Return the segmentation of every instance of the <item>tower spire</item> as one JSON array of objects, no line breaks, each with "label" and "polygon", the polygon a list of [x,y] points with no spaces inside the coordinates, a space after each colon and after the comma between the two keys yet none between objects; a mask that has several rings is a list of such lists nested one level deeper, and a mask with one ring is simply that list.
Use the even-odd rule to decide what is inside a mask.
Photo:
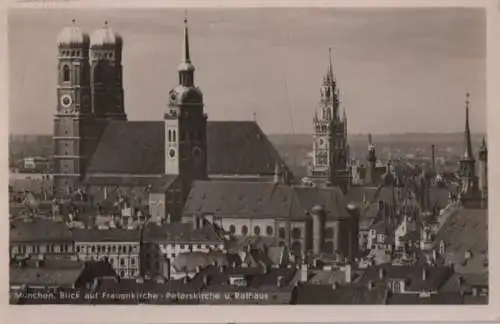
[{"label": "tower spire", "polygon": [[194,66],[191,62],[190,53],[188,31],[188,26],[187,11],[185,11],[184,22],[184,33],[182,51],[182,55],[181,62],[178,68],[179,74],[179,81],[180,85],[187,87],[192,87],[194,84],[194,70],[195,70]]},{"label": "tower spire", "polygon": [[185,10],[184,23],[184,34],[183,45],[182,62],[187,63],[191,63],[190,57],[189,46],[188,27],[188,21],[187,14],[187,10]]},{"label": "tower spire", "polygon": [[470,128],[469,123],[469,101],[470,93],[467,93],[466,96],[465,118],[465,133],[464,131],[465,139],[465,147],[464,158],[465,160],[470,159],[472,160],[473,158],[471,140]]}]

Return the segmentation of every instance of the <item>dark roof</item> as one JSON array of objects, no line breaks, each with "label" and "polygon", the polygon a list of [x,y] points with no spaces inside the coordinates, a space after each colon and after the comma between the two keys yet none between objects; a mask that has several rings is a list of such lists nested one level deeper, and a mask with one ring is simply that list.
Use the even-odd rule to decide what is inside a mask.
[{"label": "dark roof", "polygon": [[11,221],[10,232],[10,243],[35,242],[70,242],[74,240],[69,229],[64,222],[56,222],[50,219],[38,218],[29,218],[25,219],[19,219]]},{"label": "dark roof", "polygon": [[435,294],[424,295],[414,294],[391,294],[389,300],[389,304],[394,305],[420,305],[425,304],[448,305],[452,305],[463,304],[463,296],[458,292],[442,292]]},{"label": "dark roof", "polygon": [[[441,266],[428,267],[420,265],[407,266],[405,265],[398,265],[384,264],[382,265],[367,268],[362,277],[360,283],[368,284],[370,280],[376,284],[379,283],[384,285],[387,280],[407,280],[405,290],[410,291],[421,291],[436,290],[442,287],[452,274],[453,270],[449,267]],[[423,274],[424,269],[426,272],[426,277],[424,281]],[[383,278],[380,277],[380,271],[383,271]]]},{"label": "dark roof", "polygon": [[228,255],[218,250],[207,252],[203,252],[199,251],[183,253],[180,254],[173,260],[172,265],[174,269],[178,272],[187,272],[191,273],[196,271],[197,268],[206,268],[214,263],[220,266],[229,266],[229,262]]},{"label": "dark roof", "polygon": [[[88,169],[88,173],[105,174],[146,174],[150,175],[163,174],[165,154],[164,149],[164,123],[160,121],[113,121],[108,124],[103,133]],[[228,175],[240,174],[255,175],[273,175],[276,163],[285,165],[278,153],[257,124],[253,121],[207,122],[208,173]]]},{"label": "dark roof", "polygon": [[42,262],[35,259],[22,260],[20,264],[13,262],[10,268],[10,285],[19,285],[60,286],[71,285],[75,284],[77,280],[80,276],[85,266],[84,262],[60,258],[62,259],[44,259]]},{"label": "dark roof", "polygon": [[295,296],[293,303],[296,304],[318,304],[322,305],[335,304],[340,305],[355,304],[363,304],[367,305],[372,304],[385,304],[387,299],[387,291],[385,287],[374,287],[371,291],[365,286],[351,285],[339,286],[334,289],[332,285],[314,284],[301,284],[296,287]]},{"label": "dark roof", "polygon": [[174,223],[160,226],[150,223],[144,228],[143,237],[145,241],[159,242],[164,243],[164,242],[181,243],[223,243],[223,239],[219,236],[212,226],[208,225],[196,230],[194,229],[192,223]]},{"label": "dark roof", "polygon": [[488,273],[472,274],[474,273],[468,274],[464,274],[454,273],[447,281],[442,288],[443,291],[466,291],[471,292],[473,288],[488,288],[489,277]]},{"label": "dark roof", "polygon": [[73,228],[71,231],[73,235],[74,239],[76,243],[82,242],[139,242],[140,238],[140,231],[137,229],[106,229],[102,230],[94,228],[86,229],[77,228]]},{"label": "dark roof", "polygon": [[175,180],[178,176],[149,176],[141,177],[125,175],[121,176],[97,176],[90,174],[85,178],[84,183],[87,185],[104,186],[108,185],[124,187],[130,186],[133,187],[146,187],[150,186],[153,188],[163,188],[167,186]]},{"label": "dark roof", "polygon": [[230,217],[250,217],[254,218],[277,217],[283,217],[301,219],[305,217],[305,212],[310,210],[316,205],[322,205],[331,218],[348,218],[349,216],[343,194],[338,187],[323,188],[317,187],[302,187],[277,184],[270,182],[242,182],[210,180],[208,181],[198,181],[194,182],[183,211],[183,215],[187,216],[208,213]]},{"label": "dark roof", "polygon": [[[456,272],[465,273],[479,273],[488,271],[487,257],[488,255],[488,214],[487,210],[477,209],[459,209],[456,213],[451,213],[442,226],[437,234],[435,241],[438,247],[442,240],[445,244],[445,260],[449,263],[453,263]],[[467,251],[471,251],[471,258],[466,261],[465,255]]]}]

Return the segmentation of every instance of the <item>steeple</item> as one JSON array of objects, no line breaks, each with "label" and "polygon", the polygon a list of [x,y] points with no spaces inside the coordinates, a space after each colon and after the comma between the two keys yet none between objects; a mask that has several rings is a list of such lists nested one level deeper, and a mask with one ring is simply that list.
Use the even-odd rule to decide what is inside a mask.
[{"label": "steeple", "polygon": [[465,149],[463,159],[466,160],[474,160],[473,154],[472,151],[471,139],[469,121],[469,99],[470,95],[468,92],[466,95],[465,122],[465,130],[464,134],[465,138]]},{"label": "steeple", "polygon": [[184,33],[182,51],[182,55],[181,62],[178,68],[179,76],[179,84],[186,87],[190,87],[194,86],[194,73],[195,67],[191,62],[189,46],[188,26],[187,11],[186,12],[184,22]]}]

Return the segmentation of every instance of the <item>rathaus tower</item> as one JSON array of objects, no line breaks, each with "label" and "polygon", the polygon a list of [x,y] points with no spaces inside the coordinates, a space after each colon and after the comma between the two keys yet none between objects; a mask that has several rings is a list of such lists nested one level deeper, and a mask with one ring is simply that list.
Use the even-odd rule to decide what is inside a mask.
[{"label": "rathaus tower", "polygon": [[331,53],[330,49],[330,59],[328,71],[323,79],[321,90],[321,95],[319,111],[316,111],[313,120],[314,131],[313,142],[313,159],[309,174],[313,182],[317,184],[336,186],[340,187],[344,193],[348,190],[350,183],[350,174],[347,163],[348,159],[347,130],[347,118],[344,110],[342,117],[340,115],[340,97],[333,71]]}]

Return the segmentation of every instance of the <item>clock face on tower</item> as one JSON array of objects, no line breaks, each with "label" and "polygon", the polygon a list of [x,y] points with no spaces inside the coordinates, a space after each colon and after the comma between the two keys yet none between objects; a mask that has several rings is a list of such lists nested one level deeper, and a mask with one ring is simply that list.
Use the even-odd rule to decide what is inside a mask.
[{"label": "clock face on tower", "polygon": [[174,159],[176,156],[176,150],[174,148],[170,148],[172,149],[169,149],[168,155],[170,159]]},{"label": "clock face on tower", "polygon": [[72,104],[72,100],[71,96],[66,94],[67,95],[63,95],[60,100],[62,106],[66,108],[70,106]]},{"label": "clock face on tower", "polygon": [[170,100],[171,102],[175,102],[177,98],[177,96],[175,92],[171,92],[170,95]]}]

